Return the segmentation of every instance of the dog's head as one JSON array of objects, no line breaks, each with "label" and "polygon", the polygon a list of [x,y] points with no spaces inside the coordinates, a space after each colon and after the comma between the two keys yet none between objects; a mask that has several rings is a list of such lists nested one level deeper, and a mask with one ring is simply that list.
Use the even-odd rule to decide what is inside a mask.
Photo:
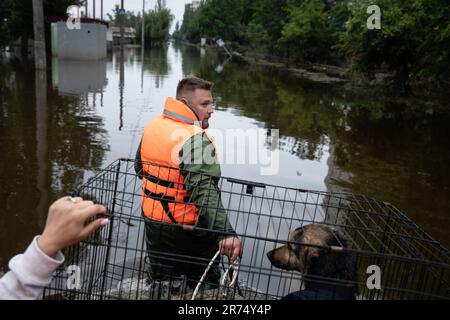
[{"label": "dog's head", "polygon": [[268,258],[274,266],[282,269],[299,271],[304,274],[308,273],[317,275],[339,277],[337,278],[352,280],[356,277],[355,273],[356,265],[354,256],[342,253],[343,249],[349,247],[349,241],[342,233],[325,225],[317,224],[312,224],[295,229],[289,236],[288,243],[267,253]]}]

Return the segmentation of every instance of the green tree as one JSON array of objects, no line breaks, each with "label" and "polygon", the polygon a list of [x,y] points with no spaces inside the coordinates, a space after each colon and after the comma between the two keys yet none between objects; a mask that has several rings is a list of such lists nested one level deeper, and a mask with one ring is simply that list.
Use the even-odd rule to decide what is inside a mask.
[{"label": "green tree", "polygon": [[175,29],[172,35],[172,39],[173,38],[176,40],[182,40],[183,37],[181,32],[180,29],[179,21],[178,20],[175,26]]},{"label": "green tree", "polygon": [[263,46],[263,47],[267,46],[268,43],[272,43],[269,40],[270,38],[268,33],[262,24],[256,22],[256,21],[252,20],[247,26],[245,35],[247,43],[254,47],[259,47]]},{"label": "green tree", "polygon": [[[352,15],[349,22],[347,31],[339,46],[345,53],[349,55],[357,68],[371,77],[379,69],[386,69],[395,73],[401,82],[407,82],[414,78],[434,78],[448,80],[450,73],[450,7],[447,0],[417,0],[407,1],[397,0],[393,1],[383,0],[364,0],[352,5]],[[381,8],[381,29],[369,30],[366,26],[368,15],[366,11],[367,5],[376,4]]]},{"label": "green tree", "polygon": [[200,42],[200,34],[197,17],[198,10],[193,8],[190,4],[186,4],[184,13],[183,18],[183,22],[180,31],[183,38],[189,41],[194,42]]},{"label": "green tree", "polygon": [[[159,43],[167,41],[169,37],[169,33],[171,24],[174,18],[169,9],[164,7],[156,7],[155,9],[145,13],[144,17],[145,21],[145,38],[151,42],[155,42]],[[140,31],[140,22],[138,28]]]},{"label": "green tree", "polygon": [[236,41],[240,41],[243,35],[241,22],[243,15],[243,11],[242,0],[209,0],[204,3],[199,10],[197,19],[199,27],[199,31],[202,37],[211,38],[222,38],[225,40]]},{"label": "green tree", "polygon": [[[209,0],[203,2],[199,9],[195,9],[190,5],[186,5],[183,23],[180,29],[180,38],[193,42],[199,42],[201,37],[214,38],[220,37],[226,40],[238,42],[268,55],[288,58],[288,62],[312,62],[349,65],[354,65],[356,70],[371,76],[380,71],[393,72],[402,84],[414,79],[435,79],[448,81],[450,74],[450,7],[447,0],[361,0],[357,1],[345,0]],[[377,4],[381,9],[382,30],[369,30],[366,23],[369,17],[367,6]]]},{"label": "green tree", "polygon": [[[28,39],[33,38],[33,23],[32,0],[2,0],[0,3],[0,46],[10,43],[20,38],[23,52],[27,52],[28,43]],[[68,7],[77,3],[77,0],[60,0],[56,1],[48,0],[44,0],[44,14],[46,17],[53,16],[66,16]],[[47,21],[46,26],[46,35],[48,47],[49,47],[50,43],[49,23]]]},{"label": "green tree", "polygon": [[10,8],[10,4],[11,0],[3,0],[5,1],[0,1],[0,48],[6,45],[7,43],[10,39],[10,23],[9,19],[11,18]]},{"label": "green tree", "polygon": [[347,1],[326,2],[325,4],[322,0],[298,0],[294,1],[290,0],[286,9],[289,14],[288,22],[283,26],[282,35],[280,41],[290,49],[289,52],[294,53],[294,56],[303,60],[315,62],[337,62],[336,58],[338,54],[337,50],[333,50],[333,45],[344,35],[346,28],[346,22],[350,14],[347,5]]},{"label": "green tree", "polygon": [[309,60],[316,60],[318,56],[322,56],[329,46],[329,35],[327,14],[325,11],[325,6],[321,0],[306,0],[298,6],[289,6],[289,20],[283,27],[281,42],[286,44],[295,49],[302,58]]},{"label": "green tree", "polygon": [[14,41],[19,38],[21,39],[22,54],[26,56],[28,49],[28,39],[33,37],[33,23],[32,0],[16,1],[9,1],[10,8],[9,11],[10,14],[8,20],[9,20],[8,29],[9,27],[10,42]]},{"label": "green tree", "polygon": [[[137,16],[133,11],[126,11],[124,17],[124,23],[126,27],[132,27],[136,29],[138,25],[141,21],[141,17],[139,12]],[[108,20],[115,25],[119,25],[120,21],[120,14],[119,16],[120,7],[117,3],[112,11],[112,15],[111,13],[107,13]]]},{"label": "green tree", "polygon": [[[173,20],[173,16],[168,8],[165,7],[160,4],[157,4],[154,9],[144,13],[145,40],[151,42],[163,42],[168,39],[170,27]],[[125,26],[134,28],[136,32],[137,41],[141,42],[142,28],[142,20],[141,13],[136,14],[131,11],[126,11],[124,18],[124,22]],[[108,18],[113,24],[118,25],[120,20],[119,12],[120,8],[117,4],[111,13],[113,14],[107,13]]]},{"label": "green tree", "polygon": [[249,24],[253,29],[258,30],[264,30],[266,35],[267,43],[270,44],[269,47],[273,47],[277,42],[280,39],[283,27],[287,18],[287,12],[284,10],[287,5],[287,0],[257,0],[253,2],[252,12],[253,10],[252,20]]}]

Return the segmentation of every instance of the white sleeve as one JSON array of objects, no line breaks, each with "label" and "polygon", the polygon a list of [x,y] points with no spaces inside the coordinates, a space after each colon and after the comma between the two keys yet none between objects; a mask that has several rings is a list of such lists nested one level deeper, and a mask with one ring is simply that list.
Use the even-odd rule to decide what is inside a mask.
[{"label": "white sleeve", "polygon": [[25,252],[14,257],[9,262],[9,267],[10,271],[3,276],[0,280],[0,299],[4,300],[11,299],[21,300],[28,299],[41,299],[44,287],[48,286],[52,279],[52,275],[57,268],[64,262],[64,257],[62,253],[58,252],[55,258],[51,258],[41,251],[37,243],[38,236],[36,236]]}]

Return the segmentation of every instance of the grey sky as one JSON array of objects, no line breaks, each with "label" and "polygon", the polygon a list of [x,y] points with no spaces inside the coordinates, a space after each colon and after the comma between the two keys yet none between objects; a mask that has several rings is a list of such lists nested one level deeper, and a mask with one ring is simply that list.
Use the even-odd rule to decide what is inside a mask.
[{"label": "grey sky", "polygon": [[[181,25],[185,4],[193,1],[191,0],[166,0],[166,6],[170,9],[172,13],[175,17],[174,21],[172,25],[172,31],[176,23],[179,20]],[[124,6],[126,10],[137,12],[142,11],[142,0],[124,0]],[[120,6],[121,0],[104,0],[104,17],[106,17],[106,13],[111,13],[116,3]],[[146,10],[154,8],[157,0],[146,0]],[[100,19],[100,0],[96,0],[96,16]],[[92,13],[93,5],[93,0],[89,0],[88,7],[89,15],[93,14]]]}]

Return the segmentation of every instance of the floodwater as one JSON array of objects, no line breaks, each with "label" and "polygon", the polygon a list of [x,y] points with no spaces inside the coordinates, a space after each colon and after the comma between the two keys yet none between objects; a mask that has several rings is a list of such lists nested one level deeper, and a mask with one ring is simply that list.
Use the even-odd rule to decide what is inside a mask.
[{"label": "floodwater", "polygon": [[[424,102],[409,96],[396,102],[387,96],[370,96],[347,91],[344,86],[313,83],[271,68],[236,64],[212,53],[185,46],[170,44],[149,49],[143,54],[139,48],[112,52],[106,60],[93,62],[52,60],[47,74],[34,73],[31,62],[21,62],[14,58],[4,57],[0,67],[0,244],[0,266],[4,267],[13,255],[24,250],[33,237],[41,231],[45,223],[46,210],[53,200],[76,188],[95,172],[120,157],[133,158],[145,126],[150,119],[161,113],[165,98],[174,96],[178,81],[185,75],[196,75],[214,82],[215,111],[210,122],[210,131],[215,136],[224,176],[304,189],[355,192],[389,202],[404,212],[416,223],[433,237],[450,248],[450,112],[446,102]],[[273,157],[268,160],[263,153],[271,149]]]}]

